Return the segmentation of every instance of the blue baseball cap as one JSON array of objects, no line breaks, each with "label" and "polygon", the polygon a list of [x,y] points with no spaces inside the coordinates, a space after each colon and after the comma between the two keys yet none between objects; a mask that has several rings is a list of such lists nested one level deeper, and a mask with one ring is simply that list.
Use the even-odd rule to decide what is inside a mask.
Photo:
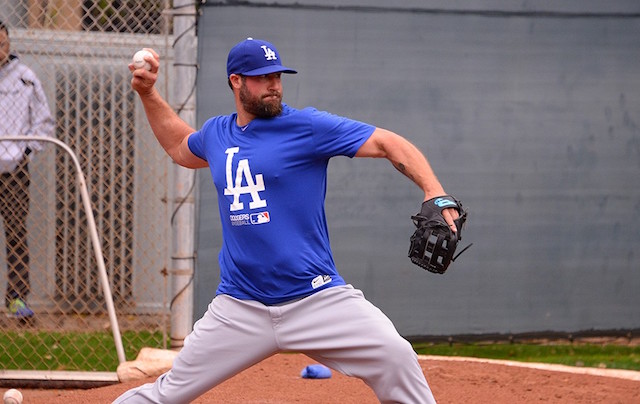
[{"label": "blue baseball cap", "polygon": [[227,63],[227,78],[232,74],[239,74],[247,76],[255,76],[280,72],[294,74],[298,72],[281,64],[280,56],[274,45],[266,41],[250,38],[239,43],[232,48],[229,53]]}]

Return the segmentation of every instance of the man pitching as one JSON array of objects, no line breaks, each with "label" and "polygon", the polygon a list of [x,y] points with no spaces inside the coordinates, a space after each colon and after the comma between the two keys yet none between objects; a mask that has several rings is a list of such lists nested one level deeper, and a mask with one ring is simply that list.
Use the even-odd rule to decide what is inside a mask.
[{"label": "man pitching", "polygon": [[[154,87],[158,75],[159,59],[157,52],[146,58],[152,69],[129,67],[133,74],[132,85],[142,101],[151,127],[160,144],[177,164],[190,168],[209,167],[218,193],[219,209],[224,241],[219,256],[221,279],[215,296],[202,318],[196,322],[172,368],[153,382],[128,391],[116,399],[116,403],[172,403],[189,402],[236,374],[278,352],[300,352],[341,373],[363,379],[382,403],[435,403],[412,346],[399,335],[392,322],[357,289],[346,283],[337,271],[331,252],[324,207],[329,158],[337,156],[385,158],[424,191],[424,201],[446,194],[423,154],[404,138],[390,131],[312,108],[296,109],[282,103],[281,74],[297,72],[283,65],[274,44],[250,38],[239,43],[230,50],[227,63],[228,83],[233,93],[237,112],[230,115],[212,117],[197,131],[178,117]],[[442,214],[454,230],[458,211],[447,208]]]}]

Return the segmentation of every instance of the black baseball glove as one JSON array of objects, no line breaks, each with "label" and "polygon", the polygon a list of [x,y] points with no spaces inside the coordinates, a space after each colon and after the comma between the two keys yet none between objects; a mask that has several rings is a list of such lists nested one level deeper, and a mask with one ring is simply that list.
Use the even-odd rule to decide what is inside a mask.
[{"label": "black baseball glove", "polygon": [[[461,203],[452,196],[447,195],[429,199],[423,203],[420,212],[412,217],[414,223],[417,228],[410,239],[410,247],[408,255],[413,263],[431,272],[443,274],[454,260],[471,245],[471,244],[454,256],[457,245],[461,238],[462,229],[467,217],[467,211],[463,208]],[[442,210],[452,207],[458,211],[459,217],[454,221],[458,232],[453,232],[442,215]]]}]

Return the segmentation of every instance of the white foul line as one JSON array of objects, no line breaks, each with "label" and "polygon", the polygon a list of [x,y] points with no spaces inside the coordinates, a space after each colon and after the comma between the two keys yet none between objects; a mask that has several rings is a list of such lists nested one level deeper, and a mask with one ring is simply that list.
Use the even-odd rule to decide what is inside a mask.
[{"label": "white foul line", "polygon": [[600,376],[613,377],[637,381],[640,381],[640,371],[625,370],[617,369],[606,369],[586,367],[577,367],[564,365],[554,364],[533,363],[503,360],[487,359],[468,357],[436,356],[438,355],[418,355],[419,360],[447,361],[470,362],[474,362],[494,364],[509,366],[531,368],[535,369],[553,371]]}]

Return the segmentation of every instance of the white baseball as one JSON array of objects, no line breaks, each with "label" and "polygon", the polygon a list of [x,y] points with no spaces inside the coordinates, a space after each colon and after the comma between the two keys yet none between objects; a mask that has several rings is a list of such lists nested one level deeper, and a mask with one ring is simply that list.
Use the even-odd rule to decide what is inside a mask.
[{"label": "white baseball", "polygon": [[10,389],[5,392],[3,397],[4,403],[5,404],[22,404],[23,400],[23,398],[22,394],[19,390],[15,389]]},{"label": "white baseball", "polygon": [[143,67],[147,70],[151,70],[151,66],[150,63],[145,60],[146,55],[147,56],[154,58],[153,57],[152,53],[146,50],[138,50],[134,55],[132,61],[135,68],[138,69]]}]

